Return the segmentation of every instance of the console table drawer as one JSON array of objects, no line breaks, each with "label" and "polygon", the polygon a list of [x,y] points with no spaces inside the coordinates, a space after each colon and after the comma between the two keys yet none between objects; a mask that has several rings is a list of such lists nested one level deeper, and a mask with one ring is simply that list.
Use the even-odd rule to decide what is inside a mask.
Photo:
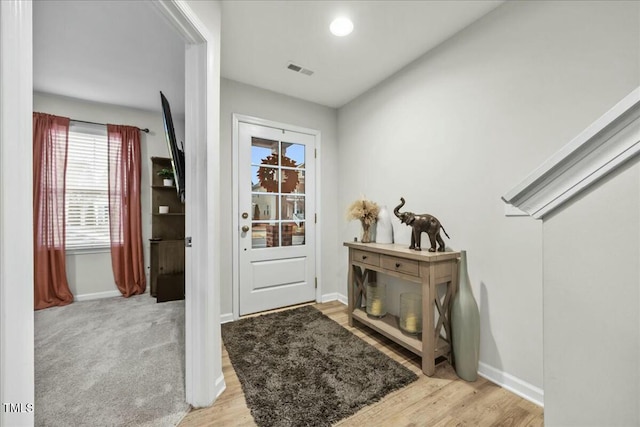
[{"label": "console table drawer", "polygon": [[354,261],[375,266],[380,266],[380,255],[375,253],[365,252],[367,251],[353,250],[353,261]]},{"label": "console table drawer", "polygon": [[395,271],[401,273],[418,277],[420,275],[419,270],[419,262],[412,260],[390,256],[385,255],[381,255],[380,260],[380,266],[385,269]]}]

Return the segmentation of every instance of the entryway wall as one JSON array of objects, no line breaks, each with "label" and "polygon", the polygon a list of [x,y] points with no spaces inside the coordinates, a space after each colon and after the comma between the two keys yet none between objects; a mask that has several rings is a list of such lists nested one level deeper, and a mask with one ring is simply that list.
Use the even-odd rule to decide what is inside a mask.
[{"label": "entryway wall", "polygon": [[[149,133],[141,132],[141,151],[142,155],[141,174],[141,196],[142,232],[145,272],[149,285],[149,239],[151,235],[151,194],[150,190],[151,176],[150,158],[154,156],[169,157],[161,112],[148,111],[121,106],[93,102],[35,91],[33,99],[34,111],[64,116],[73,119],[104,123],[121,124],[149,128]],[[66,253],[67,275],[71,291],[77,300],[106,296],[116,296],[121,295],[114,282],[109,249],[108,250],[73,253]],[[184,118],[174,114],[174,124],[178,141],[184,141]],[[158,106],[160,106],[160,98],[158,93]]]},{"label": "entryway wall", "polygon": [[[220,150],[221,166],[220,175],[221,183],[221,215],[222,245],[220,265],[221,269],[221,322],[229,321],[233,319],[232,279],[232,208],[233,204],[232,181],[232,114],[236,113],[321,131],[321,148],[318,154],[321,160],[321,169],[319,175],[321,190],[321,198],[317,204],[318,219],[321,229],[322,242],[320,252],[322,269],[320,276],[322,283],[323,300],[336,299],[338,284],[347,280],[339,273],[336,245],[338,240],[337,223],[343,219],[337,207],[338,180],[337,175],[337,113],[334,109],[223,78],[221,82]],[[292,79],[308,78],[305,76],[293,75]]]},{"label": "entryway wall", "polygon": [[625,426],[640,425],[640,160],[621,169],[544,218],[544,305],[545,415],[545,425],[612,425]]},{"label": "entryway wall", "polygon": [[[467,249],[473,290],[481,309],[480,373],[535,402],[545,401],[543,375],[543,223],[528,217],[506,218],[501,196],[626,95],[640,84],[640,2],[575,1],[557,2],[522,1],[507,2],[369,91],[339,109],[339,213],[362,194],[391,208],[404,196],[407,210],[430,213],[440,218],[451,238],[446,243],[454,249]],[[346,240],[358,235],[359,226],[355,221],[346,225],[340,224],[340,238]],[[397,242],[409,243],[409,228],[394,221]],[[347,274],[346,254],[343,249],[340,259],[342,278]],[[345,281],[339,281],[339,292],[345,292]],[[603,289],[602,298],[614,297]],[[612,362],[621,354],[611,353]],[[629,371],[630,381],[638,381]],[[593,369],[608,369],[601,364]],[[571,380],[564,383],[573,389]]]}]

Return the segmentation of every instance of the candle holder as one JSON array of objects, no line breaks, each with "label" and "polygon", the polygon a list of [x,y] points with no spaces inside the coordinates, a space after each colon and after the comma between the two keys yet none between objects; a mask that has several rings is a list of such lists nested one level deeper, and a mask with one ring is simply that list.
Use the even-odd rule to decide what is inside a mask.
[{"label": "candle holder", "polygon": [[400,315],[399,326],[402,331],[411,334],[418,334],[422,332],[422,298],[420,294],[414,293],[402,293],[400,296]]},{"label": "candle holder", "polygon": [[366,307],[366,311],[369,316],[381,318],[385,316],[387,313],[385,305],[386,293],[386,288],[385,283],[371,282],[367,284]]}]

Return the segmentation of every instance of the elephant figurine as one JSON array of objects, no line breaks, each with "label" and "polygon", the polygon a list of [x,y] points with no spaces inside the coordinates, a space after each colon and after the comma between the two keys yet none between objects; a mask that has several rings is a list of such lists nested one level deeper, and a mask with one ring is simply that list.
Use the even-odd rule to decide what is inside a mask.
[{"label": "elephant figurine", "polygon": [[409,248],[417,251],[421,251],[421,233],[424,232],[428,234],[431,246],[428,252],[435,252],[437,243],[439,252],[445,252],[445,245],[443,240],[440,235],[441,228],[447,238],[450,238],[446,231],[438,219],[431,215],[427,214],[415,214],[412,212],[399,212],[405,203],[405,199],[401,197],[401,202],[394,210],[394,214],[405,224],[412,227],[411,244]]}]

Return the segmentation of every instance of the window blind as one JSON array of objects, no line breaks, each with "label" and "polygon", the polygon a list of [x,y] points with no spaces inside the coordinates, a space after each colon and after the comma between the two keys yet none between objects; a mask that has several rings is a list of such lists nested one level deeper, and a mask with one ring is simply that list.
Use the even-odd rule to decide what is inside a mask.
[{"label": "window blind", "polygon": [[105,248],[110,246],[109,231],[108,190],[108,159],[106,126],[85,126],[71,125],[69,132],[69,138],[66,177],[66,249],[71,250]]}]

